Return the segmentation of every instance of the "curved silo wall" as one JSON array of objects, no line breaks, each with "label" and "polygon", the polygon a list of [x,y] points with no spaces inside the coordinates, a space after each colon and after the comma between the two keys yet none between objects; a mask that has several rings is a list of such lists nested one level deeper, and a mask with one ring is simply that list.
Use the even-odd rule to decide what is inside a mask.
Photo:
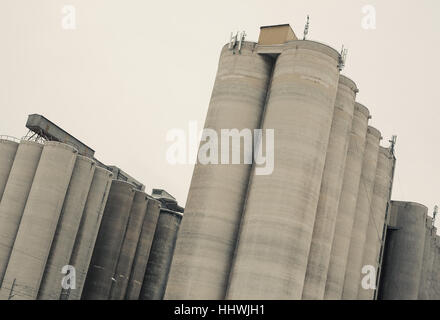
[{"label": "curved silo wall", "polygon": [[433,229],[433,221],[432,217],[427,216],[426,222],[425,235],[424,251],[423,256],[422,269],[420,279],[419,291],[418,296],[418,300],[431,300],[430,293],[430,275],[433,273],[434,269],[433,270],[435,255],[434,257],[433,239],[432,235]]},{"label": "curved silo wall", "polygon": [[[180,235],[177,243],[175,255],[170,273],[170,283],[166,295],[166,299],[223,299],[233,255],[251,168],[251,164],[245,164],[242,160],[240,164],[197,164],[194,170]],[[222,50],[215,82],[204,128],[214,129],[220,137],[222,129],[254,130],[260,127],[273,64],[271,58],[257,54],[254,43],[244,41],[241,53],[229,50],[227,44]]]},{"label": "curved silo wall", "polygon": [[354,219],[361,175],[363,159],[369,115],[368,108],[356,102],[346,161],[342,189],[339,203],[333,240],[327,276],[324,298],[328,300],[337,300],[341,299],[342,295],[346,265]]},{"label": "curved silo wall", "polygon": [[427,210],[425,206],[415,203],[408,202],[392,201],[391,210],[391,217],[390,221],[394,221],[393,230],[389,230],[387,234],[387,248],[385,252],[385,266],[382,272],[381,279],[381,299],[386,300],[416,300],[418,297],[423,258],[425,238],[425,229]]},{"label": "curved silo wall", "polygon": [[118,261],[119,254],[121,250],[127,226],[135,192],[133,185],[119,180],[113,180],[96,242],[83,290],[82,299],[87,300],[107,300],[109,297],[114,275]]},{"label": "curved silo wall", "polygon": [[140,295],[140,300],[162,300],[165,294],[168,280],[169,272],[173,258],[177,236],[182,217],[182,214],[180,213],[165,209],[161,209],[148,261],[146,270]]},{"label": "curved silo wall", "polygon": [[87,198],[80,224],[78,232],[76,237],[69,264],[75,268],[76,282],[76,289],[63,289],[59,299],[66,300],[79,300],[81,297],[86,277],[89,267],[99,229],[101,224],[102,218],[109,194],[109,192],[112,182],[112,173],[100,167],[96,167],[90,189]]},{"label": "curved silo wall", "polygon": [[126,232],[121,250],[119,256],[114,278],[115,280],[112,284],[109,299],[114,300],[123,300],[127,289],[128,283],[132,269],[134,259],[142,228],[142,224],[146,213],[148,198],[146,193],[138,191],[136,191],[134,197]]},{"label": "curved silo wall", "polygon": [[274,170],[271,175],[253,175],[251,181],[238,242],[236,255],[231,273],[227,299],[301,299],[302,292],[312,234],[331,126],[339,76],[338,63],[339,54],[333,49],[325,45],[309,41],[290,41],[276,61],[268,103],[263,123],[263,129],[273,129],[275,137],[274,142]]},{"label": "curved silo wall", "polygon": [[70,259],[79,227],[96,166],[94,161],[89,158],[78,155],[66,195],[58,224],[47,261],[45,271],[41,283],[38,295],[38,300],[59,300],[62,288],[61,284],[65,276],[62,272],[63,267],[69,264]]},{"label": "curved silo wall", "polygon": [[36,299],[54,235],[77,156],[77,150],[70,146],[59,142],[46,142],[44,146],[38,166],[27,201],[11,254],[3,283],[3,289],[7,288],[8,294],[17,300],[32,300]]},{"label": "curved silo wall", "polygon": [[18,147],[15,157],[13,165],[10,171],[7,185],[5,188],[0,206],[0,287],[3,289],[2,281],[4,277],[9,259],[16,237],[17,233],[26,203],[38,165],[43,148],[43,144],[27,141],[21,141]]},{"label": "curved silo wall", "polygon": [[440,300],[440,236],[436,235],[433,236],[434,242],[433,253],[435,257],[431,276],[432,278],[431,290],[432,294],[430,298],[432,300]]},{"label": "curved silo wall", "polygon": [[324,169],[312,238],[303,290],[302,299],[323,299],[328,268],[338,209],[344,175],[347,152],[352,124],[357,88],[355,83],[346,77],[341,75],[339,79],[338,90],[335,103],[335,107]]},{"label": "curved silo wall", "polygon": [[14,160],[19,144],[16,142],[8,140],[0,139],[0,201],[1,199],[8,179]]},{"label": "curved silo wall", "polygon": [[133,265],[125,297],[126,300],[138,300],[139,298],[142,285],[149,256],[158,220],[161,203],[153,198],[149,198],[145,217],[142,225],[142,229],[138,244],[136,249],[136,253],[134,258]]},{"label": "curved silo wall", "polygon": [[382,137],[380,132],[376,129],[372,127],[368,127],[366,141],[365,151],[356,207],[355,216],[350,243],[350,247],[347,261],[342,299],[348,299],[350,300],[357,299],[359,288],[361,284],[363,252],[367,234],[368,224],[370,216],[378,158],[380,141]]},{"label": "curved silo wall", "polygon": [[[377,273],[379,265],[379,256],[384,228],[387,205],[390,199],[390,192],[392,179],[393,161],[394,161],[389,149],[381,146],[379,150],[375,180],[372,199],[371,200],[371,207],[370,214],[365,242],[361,268],[364,266],[373,266]],[[360,284],[358,291],[358,300],[373,300],[374,298],[375,288],[364,288]]]}]

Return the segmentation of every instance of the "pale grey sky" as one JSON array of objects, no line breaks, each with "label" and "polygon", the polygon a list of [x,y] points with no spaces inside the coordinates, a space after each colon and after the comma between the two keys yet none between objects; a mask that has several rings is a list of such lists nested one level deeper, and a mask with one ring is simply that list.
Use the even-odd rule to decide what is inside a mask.
[{"label": "pale grey sky", "polygon": [[[347,64],[343,73],[353,79],[360,89],[358,100],[369,108],[373,116],[371,124],[381,130],[385,144],[392,134],[398,134],[397,154],[398,160],[393,195],[394,199],[420,202],[428,206],[431,213],[434,205],[440,203],[440,196],[437,185],[440,177],[438,140],[440,136],[438,103],[440,99],[438,76],[440,72],[440,2],[436,0],[404,1],[400,0],[374,1],[342,0],[272,1],[223,1],[68,0],[1,0],[0,8],[0,133],[20,137],[26,133],[24,126],[28,114],[37,113],[44,115],[96,150],[96,156],[105,163],[117,165],[144,183],[149,193],[153,187],[167,189],[184,206],[192,174],[192,165],[169,165],[164,159],[169,144],[165,139],[167,131],[173,128],[188,128],[188,121],[195,120],[203,127],[216,71],[220,49],[228,40],[231,31],[246,30],[249,40],[257,40],[260,25],[290,23],[297,35],[302,35],[306,16],[310,13],[311,23],[309,39],[327,43],[339,51],[343,43],[349,50]],[[76,9],[77,30],[64,30],[61,26],[63,5],[73,5]],[[361,26],[364,5],[374,5],[377,13],[377,30],[364,30]]]}]

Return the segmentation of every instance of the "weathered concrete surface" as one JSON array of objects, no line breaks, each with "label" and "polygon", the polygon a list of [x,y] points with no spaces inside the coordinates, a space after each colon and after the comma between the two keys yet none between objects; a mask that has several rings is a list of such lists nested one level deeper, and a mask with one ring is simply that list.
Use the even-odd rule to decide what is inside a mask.
[{"label": "weathered concrete surface", "polygon": [[109,297],[110,300],[122,300],[124,299],[130,276],[136,252],[136,249],[138,244],[147,207],[148,199],[147,194],[136,190],[134,197],[126,230],[122,247],[119,256],[114,277],[115,280],[112,285]]},{"label": "weathered concrete surface", "polygon": [[418,297],[418,300],[431,300],[432,298],[430,292],[430,282],[431,276],[434,271],[435,249],[435,238],[433,235],[434,230],[432,217],[427,216],[426,222],[425,233],[425,238],[423,258]]},{"label": "weathered concrete surface", "polygon": [[319,194],[332,121],[339,76],[339,72],[337,67],[339,54],[333,49],[325,45],[310,41],[290,41],[276,62],[266,113],[263,122],[263,129],[275,129],[274,157],[275,161],[273,174],[269,175],[252,175],[235,259],[233,266],[227,295],[227,299],[301,299]]},{"label": "weathered concrete surface", "polygon": [[350,243],[350,248],[347,260],[342,299],[350,300],[357,299],[359,288],[361,284],[363,253],[367,235],[368,224],[371,210],[378,158],[380,140],[382,139],[381,134],[377,129],[369,126],[367,132],[365,151],[356,207],[355,216]]},{"label": "weathered concrete surface", "polygon": [[116,268],[118,261],[119,254],[121,250],[127,226],[135,192],[132,184],[117,180],[113,180],[96,242],[83,290],[82,299],[87,300],[107,300],[109,296]]},{"label": "weathered concrete surface", "polygon": [[[388,148],[380,147],[379,152],[373,194],[371,202],[371,207],[367,230],[361,267],[366,266],[373,266],[377,272],[379,264],[379,255],[382,242],[387,204],[391,197],[390,192],[394,159],[393,158]],[[373,300],[374,298],[375,288],[363,288],[360,284],[358,291],[358,295],[357,299],[362,300]]]},{"label": "weathered concrete surface", "polygon": [[[240,164],[221,165],[213,164],[204,165],[199,163],[195,167],[187,201],[185,213],[170,273],[170,278],[166,299],[224,299],[225,292],[235,246],[251,169],[251,164]],[[252,130],[260,127],[272,68],[272,60],[255,52],[256,43],[244,42],[241,53],[229,51],[227,44],[222,50],[210,104],[204,128],[214,129],[220,136],[221,129],[247,129]],[[239,149],[243,155],[243,143]]]},{"label": "weathered concrete surface", "polygon": [[22,217],[3,282],[3,287],[6,298],[11,297],[15,300],[32,300],[36,299],[48,256],[72,173],[77,155],[77,150],[68,145],[57,142],[45,142],[43,150]]},{"label": "weathered concrete surface", "polygon": [[2,200],[0,203],[0,288],[4,288],[1,284],[4,277],[9,259],[16,237],[26,203],[38,165],[43,148],[43,145],[35,142],[21,141],[16,153],[13,165],[10,171],[8,182],[3,194]]},{"label": "weathered concrete surface", "polygon": [[125,297],[126,300],[138,300],[139,298],[151,248],[157,224],[161,205],[160,202],[152,198],[149,198],[145,217],[142,225],[142,229],[139,241],[137,247],[132,270]]},{"label": "weathered concrete surface", "polygon": [[332,124],[322,180],[311,245],[309,254],[302,298],[307,300],[314,299],[322,300],[324,296],[328,267],[330,259],[332,241],[334,236],[335,226],[344,175],[347,153],[353,119],[356,94],[358,90],[355,83],[346,77],[341,75],[339,79],[338,90],[336,98]]},{"label": "weathered concrete surface", "polygon": [[45,271],[41,283],[38,295],[38,300],[59,300],[62,289],[61,283],[65,274],[62,273],[62,268],[69,264],[70,259],[80,224],[83,212],[94,174],[95,168],[95,162],[89,158],[78,155],[66,195],[54,237],[47,261]]},{"label": "weathered concrete surface", "polygon": [[0,201],[1,199],[8,179],[14,160],[19,144],[13,141],[2,139],[0,139]]},{"label": "weathered concrete surface", "polygon": [[164,296],[167,285],[169,272],[173,257],[177,237],[182,217],[181,213],[176,212],[166,209],[161,209],[147,266],[140,295],[140,300],[162,300]]},{"label": "weathered concrete surface", "polygon": [[409,202],[392,201],[390,223],[396,230],[389,230],[387,234],[387,247],[384,258],[384,267],[381,278],[381,299],[386,300],[416,300],[418,297],[423,258],[425,238],[425,229],[427,212],[427,208],[420,204]]},{"label": "weathered concrete surface", "polygon": [[65,300],[79,300],[81,297],[86,277],[95,245],[96,240],[112,182],[112,173],[100,167],[96,167],[90,189],[87,198],[77,235],[70,259],[70,265],[75,267],[76,275],[76,289],[72,290],[63,290],[60,299]]},{"label": "weathered concrete surface", "polygon": [[343,184],[339,204],[334,236],[333,239],[329,266],[328,269],[324,298],[328,300],[340,300],[342,295],[346,265],[354,219],[361,175],[369,115],[368,109],[359,103],[356,103],[345,168]]}]

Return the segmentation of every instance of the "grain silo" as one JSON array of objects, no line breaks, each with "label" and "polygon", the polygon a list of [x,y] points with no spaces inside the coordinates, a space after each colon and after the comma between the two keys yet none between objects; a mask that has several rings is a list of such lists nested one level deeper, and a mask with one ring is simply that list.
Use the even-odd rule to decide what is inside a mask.
[{"label": "grain silo", "polygon": [[87,300],[105,300],[109,298],[112,283],[115,281],[114,276],[125,234],[133,201],[135,190],[131,184],[117,180],[113,180],[97,238],[83,290],[82,299]]},{"label": "grain silo", "polygon": [[417,300],[419,291],[424,249],[427,208],[420,204],[411,202],[391,201],[390,226],[387,233],[387,242],[384,257],[384,264],[381,276],[381,282],[379,295],[382,300]]},{"label": "grain silo", "polygon": [[14,160],[19,144],[14,141],[6,139],[0,139],[0,201],[1,199],[8,179]]},{"label": "grain silo", "polygon": [[140,293],[147,265],[156,228],[160,210],[160,202],[152,198],[148,199],[146,214],[142,226],[142,230],[137,247],[132,269],[125,297],[126,300],[138,300]]},{"label": "grain silo", "polygon": [[[167,299],[223,299],[233,255],[252,164],[199,164],[195,166],[187,201],[185,216],[177,243],[166,296]],[[260,127],[272,68],[272,59],[258,54],[255,50],[256,44],[251,42],[242,42],[240,51],[236,49],[230,50],[227,44],[222,49],[216,78],[204,128],[214,130],[220,137],[222,129],[254,130]],[[199,149],[199,157],[204,153]]]},{"label": "grain silo", "polygon": [[68,145],[57,142],[46,142],[44,147],[26,204],[5,275],[2,288],[3,294],[2,298],[18,300],[32,300],[36,299],[48,256],[72,173],[77,155],[77,150]]},{"label": "grain silo", "polygon": [[[391,194],[390,195],[393,174],[394,160],[389,148],[381,147],[379,149],[376,173],[372,198],[371,199],[371,207],[370,214],[365,242],[362,262],[361,266],[374,266],[377,276],[378,274],[380,251],[382,244],[387,207],[390,200]],[[364,288],[359,285],[358,295],[357,299],[362,300],[374,300],[375,288]]]},{"label": "grain silo", "polygon": [[434,265],[435,259],[435,238],[436,230],[434,230],[433,221],[432,217],[427,216],[426,220],[425,237],[424,249],[423,256],[422,269],[420,279],[418,298],[420,300],[431,300],[430,291],[430,276],[433,272]]},{"label": "grain silo", "polygon": [[324,298],[330,300],[337,300],[341,299],[342,295],[346,265],[352,230],[360,182],[368,121],[370,115],[368,109],[362,105],[356,102],[353,121],[345,167],[343,185],[339,203],[335,229],[332,245],[330,260],[327,275],[326,286]]},{"label": "grain silo", "polygon": [[148,199],[147,194],[141,191],[136,191],[134,196],[133,203],[131,207],[130,215],[125,234],[123,244],[120,251],[114,277],[115,281],[113,281],[109,297],[110,300],[123,300],[126,292],[136,252],[137,244],[138,244],[147,207]]},{"label": "grain silo", "polygon": [[182,213],[162,208],[161,208],[159,217],[146,269],[142,287],[139,298],[141,300],[162,300],[166,291],[169,273],[173,258],[177,236],[182,218]]},{"label": "grain silo", "polygon": [[16,153],[13,165],[10,171],[7,185],[4,191],[2,199],[0,203],[0,234],[2,235],[0,238],[0,288],[3,288],[2,281],[4,277],[9,259],[17,234],[27,200],[38,165],[43,148],[43,145],[39,143],[21,140]]},{"label": "grain silo", "polygon": [[324,294],[328,268],[338,209],[339,201],[341,193],[348,147],[353,118],[356,94],[358,90],[355,83],[347,77],[341,75],[339,79],[338,90],[336,98],[332,124],[320,192],[313,232],[302,296],[303,299],[324,299]]},{"label": "grain silo", "polygon": [[227,299],[301,299],[319,194],[330,132],[339,76],[339,53],[330,47],[317,42],[293,40],[285,44],[282,52],[276,62],[262,129],[275,129],[274,150],[274,172],[270,175],[257,175],[253,172],[246,201],[241,228],[238,240],[236,256],[231,271],[230,281],[227,295]]},{"label": "grain silo", "polygon": [[349,254],[348,253],[342,299],[356,299],[361,282],[361,273],[364,247],[367,233],[368,225],[371,209],[371,202],[373,198],[373,194],[379,150],[380,139],[382,139],[381,134],[377,129],[369,126],[367,132],[365,149],[361,176],[356,207],[354,214],[355,216],[350,243]]},{"label": "grain silo", "polygon": [[37,298],[40,300],[59,300],[62,289],[61,283],[64,276],[62,272],[63,267],[69,264],[70,259],[80,224],[87,198],[94,174],[95,168],[95,163],[92,159],[78,155],[66,195],[48,258]]},{"label": "grain silo", "polygon": [[99,229],[104,211],[106,205],[113,176],[111,172],[100,167],[96,167],[90,189],[87,198],[80,224],[78,232],[76,237],[69,264],[75,268],[76,280],[76,289],[63,289],[60,299],[65,300],[79,300],[81,297],[85,281]]}]

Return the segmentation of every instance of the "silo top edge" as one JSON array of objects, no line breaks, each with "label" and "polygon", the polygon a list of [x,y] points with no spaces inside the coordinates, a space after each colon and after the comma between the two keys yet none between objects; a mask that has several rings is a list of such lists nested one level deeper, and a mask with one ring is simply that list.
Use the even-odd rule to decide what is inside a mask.
[{"label": "silo top edge", "polygon": [[71,145],[60,142],[54,141],[45,141],[44,145],[47,146],[52,146],[54,147],[66,149],[76,153],[79,151]]},{"label": "silo top edge", "polygon": [[0,143],[15,145],[18,145],[19,140],[17,138],[17,141],[16,141],[9,139],[4,138],[0,138]]},{"label": "silo top edge", "polygon": [[161,208],[160,211],[160,213],[167,213],[181,217],[183,217],[183,214],[179,212],[164,208]]},{"label": "silo top edge", "polygon": [[412,206],[421,208],[425,211],[427,212],[428,211],[428,207],[422,204],[417,202],[407,201],[392,200],[391,202],[393,205],[402,206]]},{"label": "silo top edge", "polygon": [[92,159],[89,157],[81,155],[78,155],[77,158],[77,160],[79,160],[87,162],[94,164],[96,164],[96,162]]},{"label": "silo top edge", "polygon": [[323,53],[329,56],[335,60],[337,62],[339,62],[339,58],[340,56],[339,52],[330,46],[326,44],[320,42],[308,40],[293,40],[289,41],[284,44],[286,50],[287,49],[296,46],[302,48],[313,50]]},{"label": "silo top edge", "polygon": [[355,110],[366,116],[368,118],[370,117],[370,113],[369,109],[362,104],[358,102],[356,102],[355,105]]},{"label": "silo top edge", "polygon": [[130,188],[134,190],[132,191],[138,191],[136,190],[134,185],[126,181],[114,179],[112,181],[112,185],[113,185]]},{"label": "silo top edge", "polygon": [[354,92],[357,92],[358,90],[356,83],[351,79],[346,76],[341,74],[339,78],[339,84],[342,84],[346,86],[351,88]]},{"label": "silo top edge", "polygon": [[95,170],[95,172],[98,171],[102,172],[103,174],[107,174],[111,177],[113,177],[113,173],[110,171],[106,169],[99,166],[97,166]]},{"label": "silo top edge", "polygon": [[368,133],[379,139],[383,139],[382,138],[381,132],[376,128],[371,126],[368,126]]},{"label": "silo top edge", "polygon": [[[252,50],[257,46],[257,44],[256,42],[248,41],[243,41],[242,44],[241,49],[245,49],[244,48]],[[228,41],[222,48],[222,52],[228,50],[229,50],[229,46],[230,44]]]}]

